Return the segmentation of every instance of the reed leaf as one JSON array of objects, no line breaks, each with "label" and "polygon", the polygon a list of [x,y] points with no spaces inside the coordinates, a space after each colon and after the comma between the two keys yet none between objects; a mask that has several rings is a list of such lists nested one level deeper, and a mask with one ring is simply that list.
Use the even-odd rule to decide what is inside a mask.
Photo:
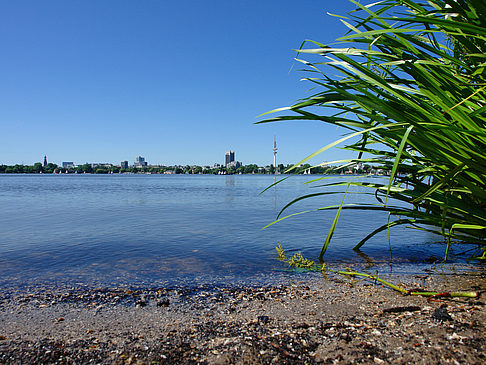
[{"label": "reed leaf", "polygon": [[341,203],[336,214],[330,229],[328,232],[327,236],[320,253],[319,255],[319,259],[322,263],[323,257],[328,247],[333,235],[336,228],[339,217],[341,213],[346,196],[348,192],[349,186],[349,184],[343,196]]},{"label": "reed leaf", "polygon": [[[343,184],[371,189],[375,194],[378,204],[351,204],[329,205],[315,210],[337,210],[336,217],[321,250],[321,259],[328,246],[341,211],[349,209],[380,210],[395,215],[396,219],[380,225],[356,244],[355,248],[361,248],[367,240],[383,230],[408,223],[416,228],[422,226],[425,231],[440,232],[450,245],[454,239],[486,246],[486,90],[486,7],[481,0],[462,1],[444,0],[431,0],[424,2],[413,0],[386,0],[365,6],[354,0],[350,0],[358,8],[341,18],[349,31],[331,47],[321,42],[305,40],[297,51],[308,77],[302,78],[313,85],[315,94],[301,100],[290,106],[271,111],[279,115],[262,120],[257,123],[302,120],[314,120],[342,128],[350,133],[307,156],[292,167],[292,172],[303,163],[321,158],[331,148],[344,143],[344,148],[357,153],[358,158],[336,162],[338,167],[360,162],[369,163],[389,176],[388,184],[347,182]],[[331,194],[343,194],[337,191],[323,191],[302,196],[291,201],[280,211],[277,222],[303,212],[280,217],[286,209],[301,200]],[[317,189],[326,189],[336,185],[315,183]],[[340,77],[330,77],[331,71],[340,73]]]}]

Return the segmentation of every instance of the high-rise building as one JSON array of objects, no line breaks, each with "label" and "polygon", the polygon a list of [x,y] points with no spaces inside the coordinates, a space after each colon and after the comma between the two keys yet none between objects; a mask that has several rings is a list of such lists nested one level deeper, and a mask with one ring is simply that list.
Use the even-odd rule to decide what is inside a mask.
[{"label": "high-rise building", "polygon": [[144,157],[140,156],[137,156],[134,161],[134,166],[137,167],[142,167],[147,166],[147,162],[146,162]]},{"label": "high-rise building", "polygon": [[121,168],[124,169],[128,169],[128,161],[122,161],[121,164]]},{"label": "high-rise building", "polygon": [[225,167],[228,167],[231,163],[235,161],[235,152],[233,151],[226,151],[225,154]]}]

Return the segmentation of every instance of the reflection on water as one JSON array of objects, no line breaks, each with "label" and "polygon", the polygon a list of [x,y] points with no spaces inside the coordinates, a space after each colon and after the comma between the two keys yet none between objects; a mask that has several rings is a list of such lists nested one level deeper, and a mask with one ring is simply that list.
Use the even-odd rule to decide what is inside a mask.
[{"label": "reflection on water", "polygon": [[235,176],[233,175],[224,175],[225,181],[225,201],[229,203],[233,201],[235,196]]},{"label": "reflection on water", "polygon": [[273,188],[272,188],[274,208],[275,212],[278,209],[277,204],[277,181],[278,181],[276,176],[273,176],[273,179],[272,184],[274,184]]},{"label": "reflection on water", "polygon": [[[211,176],[165,175],[62,175],[0,175],[0,283],[45,280],[109,283],[174,283],[180,281],[219,281],[227,283],[260,279],[284,272],[283,264],[277,260],[274,248],[279,240],[290,255],[298,251],[307,257],[316,259],[334,216],[334,211],[323,211],[296,216],[262,230],[264,226],[273,221],[281,208],[295,197],[310,192],[304,184],[310,177],[296,176],[276,185],[259,195],[267,187],[283,177],[252,175]],[[422,272],[431,268],[431,261],[443,257],[445,246],[441,241],[424,246],[424,242],[434,242],[435,238],[426,233],[399,227],[392,230],[391,243],[393,262],[391,267],[387,233],[383,232],[371,240],[357,253],[350,250],[362,237],[387,220],[387,215],[379,212],[344,211],[326,256],[333,266],[362,265],[364,269]],[[287,214],[339,203],[340,197],[329,195],[298,202],[288,210]],[[460,268],[464,259],[454,255],[454,248],[450,262]],[[358,199],[373,199],[364,194]]]}]

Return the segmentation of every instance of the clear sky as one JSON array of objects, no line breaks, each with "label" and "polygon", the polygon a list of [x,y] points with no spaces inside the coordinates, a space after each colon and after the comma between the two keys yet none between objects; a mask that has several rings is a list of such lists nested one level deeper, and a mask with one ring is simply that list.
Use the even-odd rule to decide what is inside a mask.
[{"label": "clear sky", "polygon": [[[305,38],[330,44],[348,29],[325,12],[344,14],[355,6],[344,0],[239,0],[176,1],[158,0],[69,0],[0,1],[0,164],[34,164],[47,155],[49,162],[73,161],[77,164],[88,162],[106,162],[118,164],[123,160],[133,161],[136,155],[144,156],[149,164],[187,164],[210,165],[223,162],[225,150],[234,150],[238,161],[263,165],[273,163],[272,149],[273,135],[277,134],[279,163],[293,163],[332,141],[345,132],[319,122],[288,122],[254,125],[259,114],[275,108],[289,105],[297,99],[309,95],[309,84],[298,80],[303,76],[294,60],[296,50]],[[340,150],[334,150],[321,158],[328,161],[342,156]]]}]

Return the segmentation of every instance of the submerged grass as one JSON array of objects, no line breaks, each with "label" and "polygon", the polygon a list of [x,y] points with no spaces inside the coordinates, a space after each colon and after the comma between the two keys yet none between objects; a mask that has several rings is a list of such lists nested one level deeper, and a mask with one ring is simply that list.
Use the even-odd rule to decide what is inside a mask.
[{"label": "submerged grass", "polygon": [[288,264],[291,269],[297,269],[305,271],[319,271],[325,274],[328,272],[343,276],[358,277],[362,277],[382,284],[404,295],[421,296],[432,298],[436,298],[440,297],[444,298],[460,297],[475,298],[479,297],[480,293],[471,291],[459,292],[444,292],[428,291],[413,289],[408,290],[385,280],[375,275],[356,271],[348,268],[344,271],[340,270],[334,270],[330,269],[324,264],[320,264],[316,263],[312,260],[304,258],[301,253],[295,253],[293,257],[289,259],[286,258],[285,252],[279,241],[278,246],[275,248],[278,254],[278,259]]},{"label": "submerged grass", "polygon": [[[343,204],[318,208],[322,210],[337,210],[336,217],[319,256],[321,260],[330,242],[340,213],[352,209],[387,211],[391,219],[374,229],[354,246],[358,250],[375,234],[399,225],[406,225],[422,229],[444,237],[449,244],[459,241],[477,245],[480,252],[473,257],[484,260],[486,245],[486,7],[483,0],[432,0],[425,2],[406,0],[385,0],[366,6],[351,0],[358,8],[340,19],[349,29],[348,33],[339,39],[339,46],[332,47],[308,39],[298,51],[298,61],[304,65],[309,76],[304,78],[318,89],[316,93],[290,106],[272,111],[285,114],[263,120],[257,123],[284,121],[316,120],[340,127],[349,132],[346,136],[329,144],[295,164],[288,172],[339,144],[347,143],[344,148],[357,152],[357,158],[343,161],[343,165],[369,163],[389,177],[387,183],[346,182],[375,191],[377,204]],[[298,198],[284,207],[277,220],[289,218],[283,214],[288,207],[303,198]],[[341,74],[341,78],[330,78],[330,70]],[[321,194],[317,193],[304,197],[308,199]]]},{"label": "submerged grass", "polygon": [[289,268],[294,269],[299,269],[309,271],[325,271],[327,265],[323,264],[317,264],[312,260],[304,258],[301,253],[295,253],[291,258],[287,259],[284,249],[282,247],[280,242],[278,242],[278,246],[275,248],[278,254],[278,259],[288,264]]}]

